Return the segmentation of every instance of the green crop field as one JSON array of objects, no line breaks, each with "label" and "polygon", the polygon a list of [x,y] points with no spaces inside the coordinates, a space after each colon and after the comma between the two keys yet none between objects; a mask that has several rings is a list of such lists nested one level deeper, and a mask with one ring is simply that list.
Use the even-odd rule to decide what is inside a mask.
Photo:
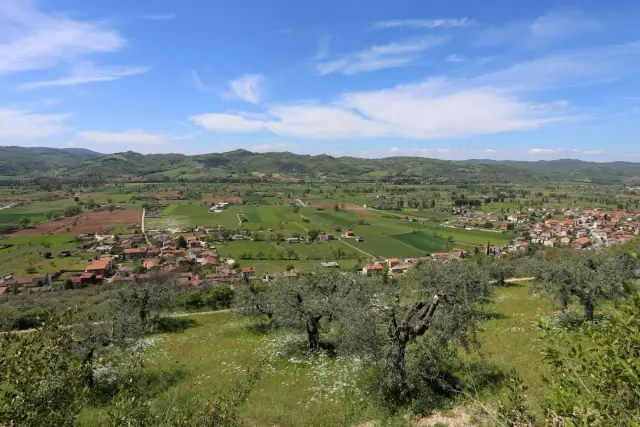
[{"label": "green crop field", "polygon": [[414,233],[409,233],[393,235],[391,237],[405,244],[413,247],[419,250],[423,253],[445,252],[450,249],[448,243],[444,240],[433,236],[421,231]]},{"label": "green crop field", "polygon": [[[346,240],[353,248],[343,243],[320,244],[320,249],[314,245],[297,245],[295,250],[299,259],[330,259],[333,254],[333,248],[339,244],[353,258],[369,255],[380,257],[412,257],[423,256],[428,253],[447,251],[453,247],[470,250],[476,245],[483,245],[490,241],[497,244],[507,244],[512,236],[506,233],[443,227],[427,223],[404,221],[400,215],[393,217],[385,217],[383,213],[371,210],[365,216],[343,210],[337,211],[331,210],[319,211],[312,207],[300,207],[297,212],[290,205],[233,205],[219,213],[210,213],[205,205],[172,205],[162,210],[158,218],[147,218],[147,229],[174,227],[194,227],[198,225],[209,227],[221,226],[233,230],[245,229],[254,232],[264,232],[266,240],[272,238],[278,232],[284,237],[289,237],[294,234],[306,235],[307,231],[313,229],[338,235],[348,230],[354,231],[356,235],[363,236],[365,242],[358,242],[354,239]],[[270,259],[276,256],[277,248],[275,243],[257,242],[232,242],[228,249],[222,249],[226,255],[236,258],[241,254],[249,253],[253,256],[262,251],[261,256]],[[342,228],[341,232],[332,232],[333,224]],[[449,236],[454,240],[453,246],[446,241]]]},{"label": "green crop field", "polygon": [[469,244],[475,244],[486,245],[488,241],[494,244],[509,244],[510,242],[515,236],[508,233],[477,230],[468,230],[457,228],[436,226],[438,227],[430,227],[426,230],[431,233],[434,233],[445,238],[452,237],[457,242],[465,242]]}]

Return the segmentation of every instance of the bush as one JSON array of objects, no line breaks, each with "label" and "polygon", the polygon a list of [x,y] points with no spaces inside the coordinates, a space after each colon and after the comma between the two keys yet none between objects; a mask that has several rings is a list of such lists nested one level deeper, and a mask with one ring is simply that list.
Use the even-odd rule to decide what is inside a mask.
[{"label": "bush", "polygon": [[198,291],[193,291],[189,292],[186,292],[180,295],[179,300],[179,304],[183,306],[186,310],[194,310],[201,309],[204,305],[204,301],[202,296],[202,292]]},{"label": "bush", "polygon": [[52,258],[52,253],[50,252],[45,252],[43,255],[44,258],[48,259]]},{"label": "bush", "polygon": [[218,309],[228,308],[232,305],[235,294],[234,290],[230,286],[224,285],[214,287],[207,292],[204,297],[204,301],[205,305],[215,310]]}]

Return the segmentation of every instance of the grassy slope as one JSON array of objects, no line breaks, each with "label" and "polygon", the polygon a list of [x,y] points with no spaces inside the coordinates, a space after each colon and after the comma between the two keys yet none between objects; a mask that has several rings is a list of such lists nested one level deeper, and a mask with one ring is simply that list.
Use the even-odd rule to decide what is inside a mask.
[{"label": "grassy slope", "polygon": [[[267,366],[247,401],[241,408],[241,416],[252,426],[309,426],[352,425],[380,418],[379,414],[357,385],[362,368],[352,361],[341,359],[332,360],[323,358],[310,360],[303,356],[284,356],[283,349],[288,337],[274,332],[267,335],[260,334],[249,328],[249,322],[230,313],[219,313],[214,315],[192,316],[197,326],[183,332],[157,336],[155,346],[148,350],[147,370],[150,376],[164,379],[153,401],[156,410],[164,412],[172,400],[176,406],[199,405],[214,398],[218,392],[228,392],[233,380],[244,378],[246,369],[257,364],[261,357],[267,357]],[[478,362],[482,356],[505,372],[514,367],[530,387],[529,398],[535,405],[543,396],[543,385],[539,378],[544,369],[540,357],[536,331],[533,323],[537,315],[550,313],[554,307],[548,300],[530,296],[526,285],[497,289],[494,307],[494,318],[487,321],[481,335],[481,355],[473,354],[465,359]],[[101,413],[98,409],[85,413],[83,426],[99,425]],[[500,394],[480,393],[480,400],[491,404],[495,403]]]}]

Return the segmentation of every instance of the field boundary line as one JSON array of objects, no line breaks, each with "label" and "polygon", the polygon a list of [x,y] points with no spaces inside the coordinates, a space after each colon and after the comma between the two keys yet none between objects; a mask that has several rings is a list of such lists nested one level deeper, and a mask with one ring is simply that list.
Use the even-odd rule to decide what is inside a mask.
[{"label": "field boundary line", "polygon": [[301,206],[303,207],[307,207],[307,203],[306,205],[301,199],[296,199],[297,202],[300,203]]},{"label": "field boundary line", "polygon": [[338,240],[347,245],[369,256],[370,257],[375,259],[376,257],[369,253],[368,253],[361,249],[356,247],[356,246],[350,244],[345,241],[340,237],[339,236]]},{"label": "field boundary line", "polygon": [[19,205],[19,203],[12,203],[14,204],[10,204],[6,206],[0,207],[0,211],[1,210],[9,209],[17,205]]},{"label": "field boundary line", "polygon": [[308,232],[310,230],[308,229],[297,222],[294,222],[294,224],[295,224],[302,228]]}]

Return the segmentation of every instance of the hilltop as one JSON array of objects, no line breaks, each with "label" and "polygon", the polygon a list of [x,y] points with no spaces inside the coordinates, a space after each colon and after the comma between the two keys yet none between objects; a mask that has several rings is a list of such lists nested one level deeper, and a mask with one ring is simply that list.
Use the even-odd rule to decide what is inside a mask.
[{"label": "hilltop", "polygon": [[568,159],[529,162],[525,161],[468,160],[464,161],[439,160],[421,157],[391,157],[376,159],[349,157],[334,157],[327,155],[303,155],[285,152],[256,153],[240,149],[223,153],[215,153],[189,156],[181,154],[140,154],[131,151],[105,155],[90,150],[16,147],[0,147],[0,176],[52,176],[78,178],[141,180],[146,181],[241,179],[260,177],[279,179],[296,178],[360,181],[389,180],[441,183],[460,182],[497,182],[512,183],[523,182],[576,181],[600,183],[640,183],[640,164],[627,162],[599,163]]}]

